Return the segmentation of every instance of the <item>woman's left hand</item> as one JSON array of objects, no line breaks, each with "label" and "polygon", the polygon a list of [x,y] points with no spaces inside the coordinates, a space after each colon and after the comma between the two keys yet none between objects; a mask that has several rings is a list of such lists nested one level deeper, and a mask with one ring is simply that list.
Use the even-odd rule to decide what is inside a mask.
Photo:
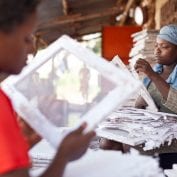
[{"label": "woman's left hand", "polygon": [[143,72],[145,74],[149,77],[150,77],[155,73],[152,68],[151,66],[146,60],[142,59],[138,59],[134,67],[137,72],[140,73],[138,72]]}]

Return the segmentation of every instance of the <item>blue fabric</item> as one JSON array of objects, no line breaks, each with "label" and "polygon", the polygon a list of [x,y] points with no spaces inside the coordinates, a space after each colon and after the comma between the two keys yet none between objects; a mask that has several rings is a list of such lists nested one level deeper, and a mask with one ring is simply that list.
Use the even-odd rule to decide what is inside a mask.
[{"label": "blue fabric", "polygon": [[169,25],[162,27],[157,37],[164,40],[169,42],[175,45],[177,45],[177,25],[173,24]]},{"label": "blue fabric", "polygon": [[[171,85],[174,89],[177,89],[177,64],[174,69],[170,75],[169,76],[167,80],[166,81],[167,83]],[[156,64],[153,69],[156,73],[160,73],[159,74],[163,72],[163,65],[159,64]],[[143,83],[147,88],[151,82],[151,80],[147,77],[145,77],[143,81]]]}]

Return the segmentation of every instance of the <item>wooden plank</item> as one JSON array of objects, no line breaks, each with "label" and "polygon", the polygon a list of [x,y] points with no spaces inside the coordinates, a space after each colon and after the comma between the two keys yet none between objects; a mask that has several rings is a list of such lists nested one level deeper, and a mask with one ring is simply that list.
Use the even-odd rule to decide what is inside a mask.
[{"label": "wooden plank", "polygon": [[46,28],[50,28],[56,26],[72,23],[80,22],[88,20],[92,20],[92,19],[104,17],[118,14],[120,13],[120,9],[118,7],[114,7],[112,8],[108,8],[106,12],[104,11],[99,13],[84,15],[84,16],[80,14],[73,15],[69,15],[61,17],[60,16],[57,20],[49,21],[47,24],[39,25],[38,30],[41,30]]},{"label": "wooden plank", "polygon": [[99,6],[97,5],[105,4],[109,7],[109,6],[113,7],[112,6],[116,5],[117,0],[73,0],[75,1],[68,0],[69,7],[73,9],[79,8],[88,7],[91,9],[91,7],[96,5],[98,8]]},{"label": "wooden plank", "polygon": [[[116,7],[116,3],[115,0],[112,3],[111,0],[105,0],[107,1],[102,0],[104,1],[99,2],[101,1],[97,1],[91,4],[85,5],[84,3],[83,6],[77,6],[77,5],[76,3],[74,7],[73,5],[74,3],[69,5],[69,12],[70,14],[81,13],[85,15],[87,14],[96,13],[103,11],[105,11],[109,8]],[[86,2],[85,0],[84,2]]]},{"label": "wooden plank", "polygon": [[57,34],[55,33],[60,34],[67,34],[72,35],[77,32],[77,36],[81,36],[87,34],[97,32],[101,32],[102,28],[102,27],[110,25],[110,21],[106,20],[104,21],[99,21],[92,23],[86,23],[81,25],[80,23],[72,25],[65,25],[61,27],[54,28],[52,29],[50,28],[44,31],[39,31],[35,34],[37,34],[41,36],[49,35],[54,36]]},{"label": "wooden plank", "polygon": [[[46,31],[38,32],[38,36],[39,34],[47,43],[51,43],[52,42],[62,35],[65,34],[66,34],[74,38],[75,38],[79,39],[81,36],[93,33],[100,32],[101,32],[103,27],[105,26],[109,26],[110,25],[110,21],[106,20],[108,21],[101,21],[94,24],[92,23],[85,24],[81,26],[76,26],[74,29],[73,25],[66,25],[61,28],[60,27],[51,29],[51,28]],[[77,24],[80,25],[80,24],[81,23]]]}]

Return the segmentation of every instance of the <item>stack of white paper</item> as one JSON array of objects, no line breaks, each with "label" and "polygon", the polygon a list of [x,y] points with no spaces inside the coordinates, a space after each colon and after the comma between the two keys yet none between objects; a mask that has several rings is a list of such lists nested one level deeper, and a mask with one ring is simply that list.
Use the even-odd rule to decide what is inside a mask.
[{"label": "stack of white paper", "polygon": [[177,117],[176,115],[158,112],[153,112],[145,110],[132,108],[123,108],[116,111],[107,117],[109,118],[103,122],[102,122],[97,130],[97,133],[99,136],[114,140],[120,142],[134,146],[137,145],[145,143],[144,148],[144,150],[151,150],[159,147],[167,141],[170,146],[172,139],[177,138]]},{"label": "stack of white paper", "polygon": [[133,67],[137,60],[138,59],[140,58],[145,59],[153,66],[154,64],[153,57],[154,59],[154,48],[156,40],[156,39],[158,32],[157,30],[143,30],[143,31],[135,33],[132,36],[134,44],[132,49],[131,50],[129,54],[130,58],[130,60],[129,60],[132,67]]},{"label": "stack of white paper", "polygon": [[[159,168],[157,159],[152,159],[154,158],[150,157],[139,155],[137,151],[132,151],[131,153],[125,154],[120,153],[122,152],[116,151],[104,151],[100,150],[96,151],[88,150],[86,154],[80,159],[76,161],[74,161],[68,164],[65,170],[63,177],[164,177],[164,176],[161,169]],[[43,159],[48,159],[52,160],[53,153],[53,149],[49,149],[52,148],[46,143],[48,142],[43,142],[38,145],[32,149],[31,153],[30,153],[33,159],[39,156],[38,154],[40,154],[41,159],[42,157],[42,152],[43,154]],[[50,163],[48,163],[48,165],[44,166],[44,165],[40,168],[33,168],[31,171],[31,175],[34,176],[38,176],[45,170]]]},{"label": "stack of white paper", "polygon": [[177,177],[177,164],[173,164],[173,165],[172,169],[168,169],[164,170],[165,175],[168,177]]},{"label": "stack of white paper", "polygon": [[88,152],[84,157],[77,161],[72,163],[67,167],[65,172],[64,177],[76,177],[80,176],[85,177],[164,177],[162,171],[159,167],[157,161],[151,157],[143,156],[139,155],[137,152],[133,152],[129,154],[122,154],[121,152],[115,151],[95,151],[97,152],[88,151]]},{"label": "stack of white paper", "polygon": [[31,157],[32,163],[32,170],[35,170],[41,168],[47,168],[48,166],[52,161],[52,160],[54,157],[56,153],[55,149],[51,148],[53,147],[45,140],[41,140],[38,144],[33,147],[29,152],[29,156]]}]

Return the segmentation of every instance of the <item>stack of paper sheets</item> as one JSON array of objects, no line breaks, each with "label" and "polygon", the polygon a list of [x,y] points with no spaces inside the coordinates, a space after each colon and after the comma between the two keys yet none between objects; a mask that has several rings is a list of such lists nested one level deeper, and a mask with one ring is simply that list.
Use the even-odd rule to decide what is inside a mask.
[{"label": "stack of paper sheets", "polygon": [[177,177],[177,164],[173,164],[173,165],[172,169],[168,169],[164,170],[165,175],[168,177]]},{"label": "stack of paper sheets", "polygon": [[52,161],[52,160],[54,157],[56,153],[56,152],[52,147],[47,141],[43,139],[44,140],[42,140],[29,151],[29,156],[31,157],[32,163],[32,171],[35,170],[43,168],[47,168],[48,166]]},{"label": "stack of paper sheets", "polygon": [[[131,151],[131,153],[125,154],[120,153],[122,152],[116,151],[104,151],[100,150],[96,151],[88,150],[86,154],[80,159],[72,162],[68,164],[65,170],[63,177],[164,177],[162,171],[159,167],[157,159],[152,159],[154,158],[150,157],[139,155],[137,151]],[[48,159],[52,160],[53,153],[53,149],[49,149],[49,147],[52,148],[46,143],[48,142],[43,142],[39,144],[31,150],[31,155],[33,159],[40,156],[41,159],[43,153],[43,159]],[[40,168],[33,168],[31,172],[32,177],[33,176],[39,176],[46,168],[50,163],[46,166],[44,166]]]},{"label": "stack of paper sheets", "polygon": [[154,57],[154,48],[156,40],[156,39],[158,32],[157,30],[143,30],[143,31],[135,33],[132,36],[134,44],[132,49],[131,50],[129,54],[130,60],[131,65],[134,65],[136,63],[137,59],[141,58],[145,59],[150,62],[151,65],[155,64],[154,63],[153,59]]},{"label": "stack of paper sheets", "polygon": [[150,150],[159,147],[166,142],[171,143],[172,139],[177,138],[177,117],[176,115],[158,112],[153,112],[145,110],[132,108],[122,108],[114,112],[110,115],[108,117],[105,121],[100,124],[98,130],[97,128],[97,133],[99,136],[114,140],[120,142],[134,146],[137,145],[145,143],[144,148],[144,150]]}]

